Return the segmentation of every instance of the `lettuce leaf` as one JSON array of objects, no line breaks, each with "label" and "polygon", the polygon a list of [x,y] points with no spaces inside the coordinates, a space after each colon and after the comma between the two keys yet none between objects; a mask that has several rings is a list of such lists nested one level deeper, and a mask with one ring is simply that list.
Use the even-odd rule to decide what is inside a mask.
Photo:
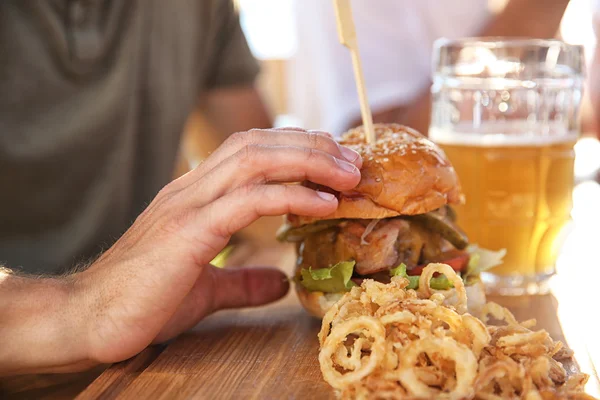
[{"label": "lettuce leaf", "polygon": [[[419,276],[411,276],[407,274],[406,269],[406,265],[403,263],[397,267],[389,271],[391,276],[401,276],[408,279],[409,281],[408,289],[418,289],[419,283]],[[430,282],[430,287],[437,290],[446,290],[453,287],[452,282],[448,280],[446,276],[442,275],[437,277],[433,277]]]},{"label": "lettuce leaf", "polygon": [[400,276],[408,279],[409,281],[408,289],[417,289],[418,287],[419,280],[419,276],[409,276],[406,271],[406,266],[403,262],[397,267],[395,268],[390,270],[390,276]]},{"label": "lettuce leaf", "polygon": [[498,265],[502,264],[504,256],[506,255],[506,249],[502,249],[498,251],[493,251],[482,248],[476,245],[471,245],[467,247],[467,251],[470,255],[470,259],[466,269],[462,276],[464,281],[470,277],[477,277],[480,273],[490,269]]},{"label": "lettuce leaf", "polygon": [[299,282],[301,284],[310,291],[320,291],[326,293],[333,293],[346,292],[356,285],[351,279],[356,261],[344,261],[336,264],[328,268],[314,269],[301,269],[301,278]]},{"label": "lettuce leaf", "polygon": [[209,263],[218,268],[224,268],[227,260],[234,247],[235,246],[227,246]]}]

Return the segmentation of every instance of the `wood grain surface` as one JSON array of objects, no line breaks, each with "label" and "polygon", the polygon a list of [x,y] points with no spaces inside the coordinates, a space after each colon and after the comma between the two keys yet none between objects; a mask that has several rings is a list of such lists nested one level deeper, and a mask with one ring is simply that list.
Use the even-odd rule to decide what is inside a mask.
[{"label": "wood grain surface", "polygon": [[[318,344],[316,337],[320,324],[301,309],[295,295],[292,291],[286,298],[275,304],[263,308],[220,312],[210,317],[193,330],[162,346],[151,347],[133,359],[111,366],[83,390],[83,385],[89,383],[83,376],[73,377],[71,397],[82,399],[334,399],[334,394],[321,377],[317,358]],[[548,330],[554,338],[565,340],[558,309],[561,300],[554,295],[496,298],[491,299],[509,307],[519,319],[537,318],[539,327]],[[58,377],[44,376],[14,378],[0,381],[0,398],[69,398],[65,389],[70,377],[63,375]],[[296,257],[291,246],[261,247],[245,244],[237,247],[228,263],[232,265],[277,265],[290,273]],[[600,361],[600,354],[591,354],[587,345],[577,347],[576,355],[585,372],[593,374]],[[598,375],[593,375],[588,386],[593,395],[599,386]],[[52,379],[63,379],[59,385]]]}]

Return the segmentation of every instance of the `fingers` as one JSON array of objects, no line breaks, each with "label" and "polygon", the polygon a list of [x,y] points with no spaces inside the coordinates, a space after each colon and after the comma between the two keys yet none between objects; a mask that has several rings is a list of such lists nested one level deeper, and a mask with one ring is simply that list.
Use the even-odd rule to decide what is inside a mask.
[{"label": "fingers", "polygon": [[213,236],[220,238],[228,238],[234,233],[246,227],[262,216],[275,216],[289,213],[308,216],[323,217],[332,213],[336,210],[338,203],[337,198],[333,195],[328,193],[315,191],[300,185],[258,185],[238,189],[224,196],[202,209],[195,217],[196,221],[192,222],[198,231],[193,233],[205,238]]},{"label": "fingers", "polygon": [[241,150],[245,147],[253,145],[274,146],[291,146],[312,148],[327,152],[336,157],[355,164],[359,169],[362,165],[362,160],[357,152],[344,146],[340,146],[332,137],[329,133],[313,130],[307,131],[296,128],[290,129],[284,128],[279,129],[257,130],[256,129],[245,132],[236,133],[230,136],[220,148],[213,155],[210,163],[205,163],[205,167],[212,168],[219,163]]},{"label": "fingers", "polygon": [[359,154],[353,150],[339,145],[329,134],[319,131],[304,131],[296,129],[290,130],[279,129],[261,130],[252,130],[247,132],[237,133],[230,136],[225,143],[221,146],[206,160],[194,170],[175,181],[178,190],[192,183],[214,168],[225,160],[249,146],[287,146],[314,149],[328,153],[334,157],[351,163],[360,169],[362,166],[362,160]]},{"label": "fingers", "polygon": [[271,130],[252,130],[247,132],[237,133],[231,136],[218,151],[213,154],[213,159],[203,167],[212,168],[222,161],[248,146],[254,145],[273,146],[288,146],[303,147],[320,150],[328,153],[335,157],[342,159],[355,164],[359,169],[362,165],[362,160],[358,153],[351,149],[341,146],[329,135],[320,131],[309,131],[287,130],[273,129]]},{"label": "fingers", "polygon": [[360,171],[354,164],[334,157],[329,153],[310,148],[273,146],[260,146],[252,145],[245,148],[226,160],[188,188],[195,194],[188,201],[208,203],[241,186],[275,182],[279,183],[309,181],[327,186],[339,191],[349,190],[355,187],[360,181]]},{"label": "fingers", "polygon": [[241,268],[229,269],[207,268],[213,275],[213,283],[215,287],[214,293],[213,311],[230,308],[252,307],[270,303],[283,297],[289,291],[289,283],[287,277],[279,270],[268,268]]},{"label": "fingers", "polygon": [[196,325],[202,318],[215,311],[222,309],[258,306],[272,302],[284,296],[289,291],[289,283],[287,277],[280,271],[270,268],[248,268],[220,269],[206,264],[195,284],[171,318],[165,325],[154,340],[155,343],[163,342]]},{"label": "fingers", "polygon": [[293,131],[297,131],[309,133],[313,133],[323,135],[328,137],[333,138],[333,135],[327,132],[318,130],[307,130],[302,128],[294,127],[279,127],[277,128],[273,128],[273,130],[280,131],[288,131],[286,130]]},{"label": "fingers", "polygon": [[332,213],[336,210],[338,202],[335,196],[328,193],[316,191],[300,185],[257,185],[241,187],[229,193],[205,206],[194,209],[168,221],[164,229],[171,236],[176,233],[174,240],[178,243],[191,243],[189,250],[196,265],[202,265],[208,263],[226,244],[232,234],[246,227],[262,216],[273,216],[291,213],[308,216],[323,217]]},{"label": "fingers", "polygon": [[307,130],[303,128],[295,127],[291,126],[287,126],[285,127],[281,127],[273,128],[270,130],[281,131],[294,131],[303,132],[307,132]]}]

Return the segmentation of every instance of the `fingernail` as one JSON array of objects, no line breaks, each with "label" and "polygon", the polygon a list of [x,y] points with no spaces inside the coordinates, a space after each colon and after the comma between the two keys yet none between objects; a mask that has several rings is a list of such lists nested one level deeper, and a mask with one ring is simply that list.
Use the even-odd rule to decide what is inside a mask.
[{"label": "fingernail", "polygon": [[339,159],[335,159],[338,165],[344,170],[351,173],[355,174],[358,172],[358,168],[355,165],[345,161]]},{"label": "fingernail", "polygon": [[347,147],[341,146],[340,147],[340,151],[343,157],[349,161],[353,163],[360,157],[359,153]]},{"label": "fingernail", "polygon": [[335,199],[335,195],[334,195],[330,193],[320,191],[316,191],[317,195],[322,199],[329,202],[333,201]]},{"label": "fingernail", "polygon": [[318,134],[327,136],[328,137],[333,138],[333,135],[327,132],[318,130],[309,130],[306,132],[311,133]]}]

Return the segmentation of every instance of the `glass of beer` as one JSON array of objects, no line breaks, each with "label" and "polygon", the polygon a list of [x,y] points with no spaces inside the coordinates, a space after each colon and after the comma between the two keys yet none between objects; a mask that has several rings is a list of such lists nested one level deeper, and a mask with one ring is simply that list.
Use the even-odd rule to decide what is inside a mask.
[{"label": "glass of beer", "polygon": [[460,178],[466,202],[456,208],[459,225],[465,230],[471,242],[492,250],[507,249],[504,263],[481,275],[490,293],[513,295],[544,293],[548,291],[548,281],[555,271],[555,263],[570,219],[571,199],[574,182],[574,146],[579,134],[578,115],[582,94],[584,64],[582,47],[569,45],[557,40],[511,40],[474,38],[454,41],[437,40],[434,51],[433,108],[429,136],[442,147],[453,164]]}]

